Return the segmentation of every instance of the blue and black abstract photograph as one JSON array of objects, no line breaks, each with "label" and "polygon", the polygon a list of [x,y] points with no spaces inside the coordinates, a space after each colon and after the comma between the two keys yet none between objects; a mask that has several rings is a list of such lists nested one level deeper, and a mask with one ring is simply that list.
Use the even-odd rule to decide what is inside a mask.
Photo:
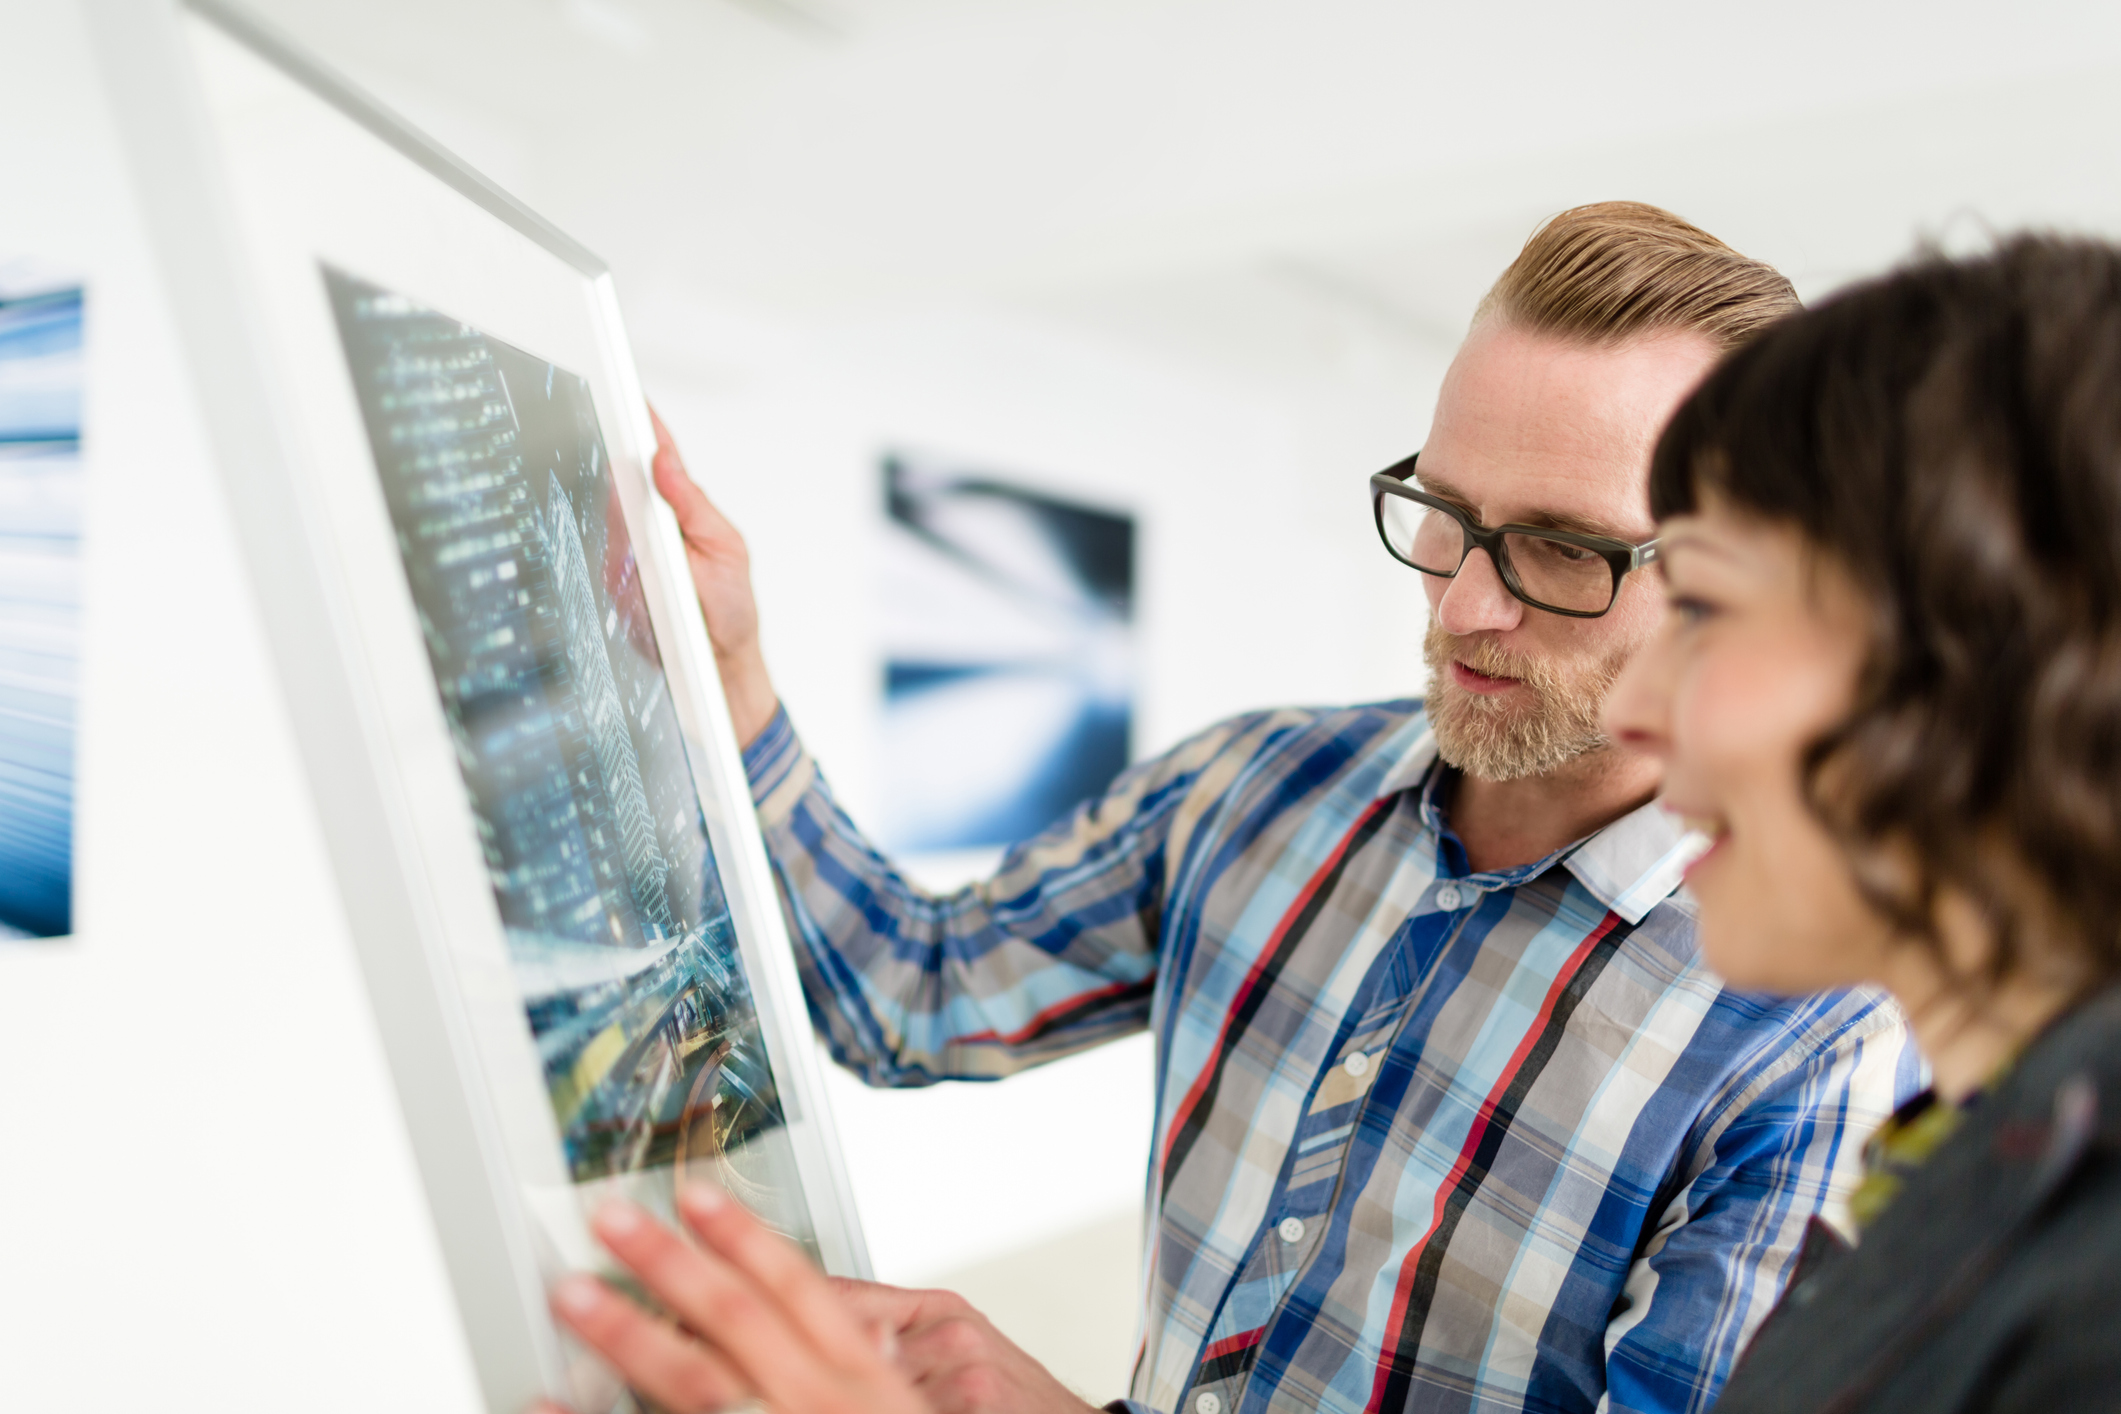
[{"label": "blue and black abstract photograph", "polygon": [[78,284],[40,280],[20,266],[0,265],[0,940],[59,937],[72,933],[76,725],[81,626],[83,292]]},{"label": "blue and black abstract photograph", "polygon": [[588,384],[580,376],[380,287],[329,270],[325,274],[405,571],[485,857],[486,869],[569,1166],[576,1182],[619,1181],[630,1196],[667,1212],[671,1187],[689,1176],[714,1180],[785,1231],[809,1238],[780,1098],[763,1037]]},{"label": "blue and black abstract photograph", "polygon": [[950,851],[1003,844],[1029,838],[1108,785],[1129,761],[1134,671],[1135,523],[1130,516],[1052,497],[981,472],[896,454],[881,464],[887,517],[880,602],[885,663],[879,837],[895,851]]}]

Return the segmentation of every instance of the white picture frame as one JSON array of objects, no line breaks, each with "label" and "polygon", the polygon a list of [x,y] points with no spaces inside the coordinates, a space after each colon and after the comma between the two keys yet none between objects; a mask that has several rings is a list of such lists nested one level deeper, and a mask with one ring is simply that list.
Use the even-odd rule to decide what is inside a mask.
[{"label": "white picture frame", "polygon": [[[602,1194],[619,1191],[667,1211],[668,1182],[688,1152],[738,1181],[751,1171],[753,1206],[809,1244],[829,1272],[867,1277],[868,1263],[767,858],[673,519],[646,480],[654,439],[607,268],[594,255],[252,18],[218,0],[95,0],[91,14],[112,100],[251,573],[487,1408],[512,1413],[542,1395],[601,1411],[625,1398],[609,1375],[555,1330],[544,1293],[557,1274],[600,1264],[583,1213]],[[666,1142],[663,1099],[589,1122],[585,1100],[563,1118],[549,1031],[526,1020],[524,938],[517,874],[496,864],[493,799],[477,794],[462,698],[443,690],[437,600],[419,598],[421,536],[389,493],[393,457],[373,381],[389,356],[358,321],[379,309],[486,344],[522,448],[536,442],[504,372],[536,361],[597,444],[551,480],[546,510],[594,490],[604,508],[598,544],[632,552],[644,612],[668,702],[634,663],[628,706],[655,720],[657,760],[686,762],[753,1011],[734,984],[709,998],[727,1009],[712,1032],[770,1071],[769,1097],[726,1151],[710,1114],[689,1151],[697,1094],[682,1107],[672,1163],[620,1166]],[[581,1072],[580,1094],[667,1095],[671,1065],[700,1065],[702,1003],[675,1020],[610,1030],[644,1059]],[[595,997],[621,995],[717,946],[723,932],[680,911],[629,925],[636,956],[670,959],[598,982]],[[695,827],[681,802],[655,859],[673,858]],[[605,577],[604,651],[626,636]],[[637,871],[610,898],[648,899]],[[669,986],[710,997],[697,968]]]}]

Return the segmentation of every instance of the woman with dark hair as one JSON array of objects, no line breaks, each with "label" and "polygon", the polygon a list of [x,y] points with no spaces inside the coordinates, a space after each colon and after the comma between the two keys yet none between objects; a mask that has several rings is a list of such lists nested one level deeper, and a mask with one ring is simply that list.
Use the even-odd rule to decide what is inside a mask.
[{"label": "woman with dark hair", "polygon": [[2092,242],[2020,237],[1980,260],[1927,259],[1781,323],[1728,359],[1678,412],[1659,445],[1651,483],[1670,604],[1664,635],[1629,667],[1607,707],[1612,734],[1665,762],[1664,802],[1700,830],[1707,848],[1690,870],[1707,961],[1734,985],[1779,993],[1878,983],[1898,999],[1933,1070],[1934,1089],[1899,1112],[1872,1141],[1868,1174],[1850,1207],[1861,1237],[1852,1251],[1818,1229],[1789,1290],[1728,1383],[1718,1413],[2121,1409],[2121,871],[2121,250]]},{"label": "woman with dark hair", "polygon": [[[1873,1138],[1868,1175],[1850,1207],[1861,1238],[1851,1250],[1818,1224],[1790,1288],[1729,1381],[1717,1413],[1992,1410],[2052,1414],[2121,1408],[2121,250],[2090,242],[2022,237],[1977,260],[1927,259],[1778,323],[1730,356],[1681,409],[1659,444],[1651,485],[1670,604],[1662,635],[1627,668],[1606,709],[1611,735],[1663,761],[1666,805],[1690,818],[1705,850],[1689,869],[1707,960],[1733,984],[1769,993],[1883,985],[1906,1011],[1936,1083]],[[697,1335],[681,1334],[587,1277],[562,1284],[555,1300],[564,1320],[670,1407],[707,1408],[754,1393],[783,1414],[1007,1404],[1011,1388],[914,1390],[858,1314],[792,1249],[711,1192],[681,1204],[697,1247],[623,1208],[599,1215],[599,1234]]]}]

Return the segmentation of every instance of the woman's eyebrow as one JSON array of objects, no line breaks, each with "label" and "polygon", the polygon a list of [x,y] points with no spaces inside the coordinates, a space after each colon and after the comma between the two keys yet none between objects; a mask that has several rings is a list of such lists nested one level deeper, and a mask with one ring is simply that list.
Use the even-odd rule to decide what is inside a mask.
[{"label": "woman's eyebrow", "polygon": [[1680,527],[1660,536],[1660,562],[1669,562],[1676,552],[1683,556],[1705,555],[1728,562],[1735,558],[1729,546],[1719,543],[1713,535],[1705,535],[1699,529]]}]

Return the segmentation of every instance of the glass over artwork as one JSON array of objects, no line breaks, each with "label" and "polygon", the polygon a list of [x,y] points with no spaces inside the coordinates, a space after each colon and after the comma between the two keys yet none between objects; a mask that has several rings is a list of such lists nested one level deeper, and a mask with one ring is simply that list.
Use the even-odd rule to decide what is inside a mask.
[{"label": "glass over artwork", "polygon": [[327,268],[327,283],[482,845],[509,952],[575,1182],[617,1187],[666,1211],[672,1182],[700,1176],[719,1183],[781,1229],[811,1243],[786,1124],[586,381],[402,296]]}]

